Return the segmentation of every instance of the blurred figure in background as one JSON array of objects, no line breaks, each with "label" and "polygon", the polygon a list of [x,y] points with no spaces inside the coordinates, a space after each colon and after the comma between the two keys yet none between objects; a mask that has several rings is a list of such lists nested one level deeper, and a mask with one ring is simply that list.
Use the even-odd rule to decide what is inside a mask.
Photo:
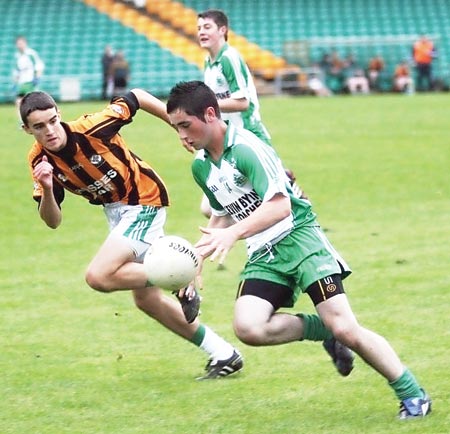
[{"label": "blurred figure in background", "polygon": [[45,67],[44,63],[41,59],[36,51],[28,46],[27,39],[22,35],[18,35],[15,41],[16,48],[15,57],[15,63],[13,73],[14,90],[16,97],[15,101],[17,110],[19,110],[20,103],[24,95],[27,93],[37,89],[39,83]]},{"label": "blurred figure in background", "polygon": [[114,59],[114,54],[111,45],[106,45],[101,59],[102,67],[102,99],[105,100],[109,99],[112,95],[112,79],[110,75],[110,71],[112,63]]},{"label": "blurred figure in background", "polygon": [[307,84],[308,88],[314,95],[319,96],[332,96],[332,93],[329,88],[325,85],[324,73],[318,65],[314,65],[311,71],[308,76]]},{"label": "blurred figure in background", "polygon": [[428,91],[432,89],[432,64],[433,60],[437,55],[433,42],[424,35],[423,35],[413,44],[413,56],[416,68],[417,76],[417,89],[423,91]]},{"label": "blurred figure in background", "polygon": [[381,72],[385,69],[385,63],[383,58],[381,54],[377,54],[369,60],[367,71],[367,75],[369,82],[369,86],[371,90],[375,91],[379,91],[380,87],[379,80]]},{"label": "blurred figure in background", "polygon": [[130,67],[128,62],[125,58],[123,51],[119,50],[114,57],[110,69],[110,76],[112,77],[113,85],[113,96],[118,96],[122,95],[126,93],[130,77]]},{"label": "blurred figure in background", "polygon": [[410,69],[407,61],[404,60],[396,66],[394,73],[393,84],[393,88],[395,92],[410,93],[408,94],[414,93],[414,81],[410,73]]},{"label": "blurred figure in background", "polygon": [[367,78],[364,73],[364,70],[360,68],[355,68],[351,71],[351,75],[347,78],[346,83],[348,90],[352,95],[357,94],[369,94],[369,82]]}]

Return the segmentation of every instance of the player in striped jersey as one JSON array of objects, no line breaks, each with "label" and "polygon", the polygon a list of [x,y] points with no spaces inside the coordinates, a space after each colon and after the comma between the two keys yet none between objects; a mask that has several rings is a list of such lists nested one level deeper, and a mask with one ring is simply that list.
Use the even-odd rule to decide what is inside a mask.
[{"label": "player in striped jersey", "polygon": [[[61,206],[66,191],[82,196],[92,204],[102,205],[110,227],[110,233],[91,262],[86,273],[86,282],[94,289],[106,293],[120,290],[131,289],[137,307],[173,332],[190,341],[204,350],[210,357],[205,378],[217,378],[239,371],[243,366],[242,358],[237,350],[208,327],[200,323],[198,319],[187,320],[179,303],[148,282],[142,263],[143,256],[154,239],[163,235],[169,197],[165,184],[156,172],[129,149],[119,132],[122,127],[130,123],[137,110],[142,109],[168,123],[168,119],[164,104],[152,95],[140,89],[135,89],[125,95],[114,99],[103,111],[83,116],[72,122],[62,122],[59,110],[53,98],[45,92],[30,92],[21,101],[20,112],[25,131],[35,137],[35,141],[29,153],[29,164],[35,184],[33,197],[39,204],[39,215],[50,228],[57,228],[62,222]],[[187,291],[189,296],[196,295],[192,288]],[[212,371],[211,366],[221,367]]]},{"label": "player in striped jersey", "polygon": [[[309,201],[295,196],[286,180],[281,162],[275,151],[251,133],[222,120],[218,103],[213,91],[200,81],[178,83],[171,91],[167,104],[167,110],[171,123],[177,130],[181,140],[199,152],[192,164],[193,177],[211,202],[212,213],[207,227],[201,228],[203,234],[196,245],[202,258],[218,259],[221,265],[235,243],[241,239],[246,240],[248,259],[243,270],[236,300],[233,324],[236,335],[244,343],[255,346],[276,345],[302,340],[322,341],[341,375],[348,375],[353,367],[353,354],[347,347],[353,350],[374,369],[385,377],[401,402],[399,417],[403,419],[427,415],[431,410],[431,401],[409,370],[405,368],[388,342],[382,337],[360,326],[354,316],[341,281],[352,272],[343,259],[332,246],[321,229]],[[280,307],[292,307],[302,292],[307,292],[316,309],[317,315],[277,313]]]}]

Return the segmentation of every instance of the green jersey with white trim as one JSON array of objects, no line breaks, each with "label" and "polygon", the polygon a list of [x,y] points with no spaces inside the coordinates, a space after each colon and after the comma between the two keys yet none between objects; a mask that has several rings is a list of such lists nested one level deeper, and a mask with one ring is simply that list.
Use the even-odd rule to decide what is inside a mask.
[{"label": "green jersey with white trim", "polygon": [[221,115],[224,120],[229,120],[237,126],[250,130],[264,141],[270,144],[270,135],[262,123],[259,111],[259,103],[255,86],[250,72],[245,62],[237,50],[226,43],[219,52],[214,62],[212,62],[209,56],[205,59],[204,70],[204,81],[214,92],[218,100],[228,98],[238,99],[245,98],[249,101],[249,106],[247,110],[240,112],[222,113]]},{"label": "green jersey with white trim", "polygon": [[262,203],[270,200],[276,194],[280,193],[290,198],[292,211],[289,216],[270,227],[246,239],[248,257],[265,246],[274,244],[288,234],[295,228],[315,221],[315,215],[311,209],[311,203],[307,200],[297,198],[293,193],[281,161],[274,149],[247,130],[233,126],[232,122],[227,122],[228,126],[224,143],[224,151],[219,161],[213,161],[206,150],[199,151],[192,163],[192,172],[194,179],[208,197],[213,215],[220,216],[230,215],[235,222],[244,219],[257,209]]}]

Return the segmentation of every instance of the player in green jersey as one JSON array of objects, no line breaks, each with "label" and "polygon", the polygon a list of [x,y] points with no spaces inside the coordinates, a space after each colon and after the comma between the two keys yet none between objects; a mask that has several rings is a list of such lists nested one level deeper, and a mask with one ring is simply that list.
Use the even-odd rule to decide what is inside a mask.
[{"label": "player in green jersey", "polygon": [[[242,127],[252,132],[265,142],[271,146],[271,137],[261,120],[260,109],[256,88],[250,70],[239,52],[227,42],[229,25],[227,16],[222,10],[211,9],[198,14],[197,29],[197,37],[200,46],[209,52],[204,64],[204,81],[214,92],[217,98],[222,118],[231,122],[237,126]],[[295,193],[299,196],[303,193],[295,182],[295,178],[291,170],[285,170],[290,180]],[[204,199],[201,206],[202,213],[209,217],[210,211],[208,202]]]},{"label": "player in green jersey", "polygon": [[36,51],[28,46],[27,39],[21,35],[16,38],[15,44],[16,43],[15,61],[13,73],[14,87],[16,95],[16,105],[18,111],[21,100],[26,93],[36,90],[44,70],[45,65]]},{"label": "player in green jersey", "polygon": [[[386,379],[400,401],[401,406],[399,415],[401,419],[424,416],[431,411],[431,401],[412,374],[402,363],[390,344],[381,336],[359,325],[353,313],[341,281],[351,273],[349,267],[332,246],[321,229],[309,201],[295,196],[286,180],[282,163],[273,148],[267,146],[252,133],[222,120],[218,103],[213,91],[201,81],[178,83],[171,91],[167,104],[167,113],[181,140],[198,151],[192,166],[193,177],[210,200],[212,213],[207,227],[201,228],[202,235],[196,246],[201,257],[223,262],[227,254],[237,241],[243,239],[247,243],[248,259],[241,276],[233,324],[236,335],[244,343],[255,346],[275,345],[302,340],[324,341],[324,346],[343,375],[348,375],[352,367],[349,347]],[[307,293],[315,306],[318,315],[278,313],[279,308],[292,306],[301,292]],[[342,372],[341,362],[348,372]]]}]

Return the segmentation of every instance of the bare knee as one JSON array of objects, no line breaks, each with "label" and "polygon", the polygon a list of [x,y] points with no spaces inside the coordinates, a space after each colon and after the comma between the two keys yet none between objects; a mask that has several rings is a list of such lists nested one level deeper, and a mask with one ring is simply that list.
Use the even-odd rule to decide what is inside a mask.
[{"label": "bare knee", "polygon": [[330,324],[329,328],[333,335],[338,341],[352,349],[356,349],[358,346],[360,332],[361,328],[359,324],[355,322],[347,323],[337,323]]},{"label": "bare knee", "polygon": [[253,346],[259,346],[264,345],[264,337],[263,328],[255,325],[245,324],[247,325],[235,323],[234,326],[234,331],[237,338],[242,342],[248,345]]},{"label": "bare knee", "polygon": [[112,288],[111,287],[107,285],[107,277],[91,269],[88,269],[85,275],[85,279],[87,284],[93,289],[97,291],[107,293],[112,292]]}]

